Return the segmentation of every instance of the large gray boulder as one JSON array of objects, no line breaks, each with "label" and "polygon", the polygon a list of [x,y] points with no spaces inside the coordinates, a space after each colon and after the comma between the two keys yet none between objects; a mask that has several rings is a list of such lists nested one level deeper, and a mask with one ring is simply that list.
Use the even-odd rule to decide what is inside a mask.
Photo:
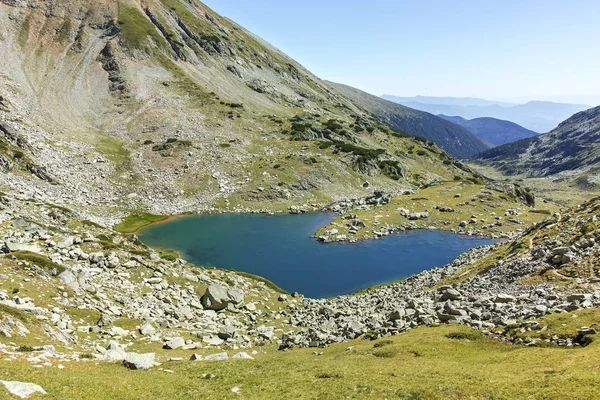
[{"label": "large gray boulder", "polygon": [[11,242],[5,242],[5,248],[9,251],[7,252],[27,251],[35,253],[41,253],[41,249],[38,245],[34,244],[27,244]]},{"label": "large gray boulder", "polygon": [[243,304],[244,300],[244,295],[242,291],[237,289],[229,289],[217,284],[211,284],[207,289],[204,295],[202,296],[201,301],[204,308],[217,311],[227,308],[229,304],[236,306]]},{"label": "large gray boulder", "polygon": [[137,354],[139,353],[127,353],[127,355],[123,362],[126,367],[130,369],[139,370],[147,370],[153,366],[155,361],[155,353]]}]

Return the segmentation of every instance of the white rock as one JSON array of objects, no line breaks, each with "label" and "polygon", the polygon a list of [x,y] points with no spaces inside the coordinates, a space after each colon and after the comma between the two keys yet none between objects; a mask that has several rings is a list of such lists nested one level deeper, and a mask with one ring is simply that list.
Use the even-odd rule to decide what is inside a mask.
[{"label": "white rock", "polygon": [[231,358],[236,359],[250,359],[250,360],[254,359],[254,358],[245,352],[240,352],[236,354]]},{"label": "white rock", "polygon": [[6,381],[0,380],[0,383],[2,383],[10,393],[18,397],[23,398],[27,398],[31,395],[35,393],[47,394],[45,390],[40,386],[36,384],[31,383],[27,383],[15,381]]},{"label": "white rock", "polygon": [[127,355],[123,362],[126,367],[130,369],[141,370],[146,370],[153,366],[155,361],[155,353],[137,354],[139,353],[127,353]]},{"label": "white rock", "polygon": [[209,355],[204,358],[204,360],[209,361],[221,361],[228,360],[229,358],[227,353],[225,352],[221,352],[223,353],[218,353]]}]

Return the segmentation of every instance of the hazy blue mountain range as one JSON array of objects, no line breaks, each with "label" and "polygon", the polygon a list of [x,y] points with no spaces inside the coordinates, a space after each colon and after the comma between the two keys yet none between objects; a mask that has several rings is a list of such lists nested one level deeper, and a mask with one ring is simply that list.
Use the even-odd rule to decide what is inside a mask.
[{"label": "hazy blue mountain range", "polygon": [[423,102],[421,97],[409,98],[397,98],[393,96],[385,95],[384,98],[415,109],[428,112],[436,115],[440,114],[454,116],[459,116],[469,120],[484,117],[490,117],[510,121],[536,132],[545,133],[557,127],[559,123],[576,113],[590,108],[589,105],[572,104],[541,101],[533,101],[523,104],[513,105],[496,102],[489,104],[481,103],[488,101],[478,99],[470,103],[457,98],[457,104],[447,104],[451,102],[445,98],[444,103],[438,104]]},{"label": "hazy blue mountain range", "polygon": [[402,104],[403,103],[415,102],[423,104],[459,106],[487,106],[491,105],[512,106],[517,105],[517,103],[513,103],[493,101],[478,98],[464,97],[445,97],[425,96],[405,97],[401,97],[390,95],[384,95],[380,96],[387,100]]},{"label": "hazy blue mountain range", "polygon": [[329,82],[335,89],[346,96],[355,103],[384,122],[400,131],[425,138],[435,143],[455,158],[468,158],[491,147],[466,129],[458,125],[432,114],[403,106],[386,100],[346,85]]},{"label": "hazy blue mountain range", "polygon": [[509,121],[487,117],[477,118],[470,120],[457,116],[452,116],[438,115],[442,118],[461,126],[465,128],[483,141],[488,143],[493,146],[497,146],[513,142],[538,135],[538,133],[527,129],[519,125]]}]

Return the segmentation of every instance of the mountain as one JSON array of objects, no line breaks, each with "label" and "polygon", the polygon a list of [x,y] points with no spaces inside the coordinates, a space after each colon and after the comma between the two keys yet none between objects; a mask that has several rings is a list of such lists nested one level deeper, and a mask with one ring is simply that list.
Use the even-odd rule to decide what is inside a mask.
[{"label": "mountain", "polygon": [[458,158],[466,158],[490,148],[474,135],[465,129],[436,116],[400,105],[369,94],[360,90],[341,84],[329,82],[332,87],[346,96],[356,104],[364,107],[367,111],[398,130],[422,137],[435,143],[451,155]]},{"label": "mountain", "polygon": [[532,101],[525,104],[513,105],[502,105],[497,103],[484,105],[466,105],[422,103],[413,98],[407,98],[408,101],[396,101],[400,104],[437,115],[459,116],[469,120],[484,117],[489,117],[509,121],[515,123],[535,132],[545,133],[555,128],[558,124],[576,113],[589,108],[589,105],[570,104],[541,101]]},{"label": "mountain", "polygon": [[[294,204],[319,204],[371,194],[374,187],[394,193],[457,176],[477,180],[471,172],[448,161],[445,153],[434,145],[392,133],[384,123],[273,46],[199,2],[183,0],[149,0],[142,3],[131,0],[93,2],[88,0],[48,2],[32,0],[31,4],[18,1],[0,2],[0,121],[2,125],[0,163],[9,174],[1,175],[6,184],[16,187],[34,184],[42,193],[105,210],[112,207],[132,211],[144,210],[166,215],[213,208],[284,208]],[[412,111],[394,120],[408,119],[402,127],[408,135],[423,135],[429,131],[454,144],[448,147],[456,157],[466,157],[482,150],[484,146],[467,132],[440,119],[421,112]],[[368,177],[373,188],[362,187]]]},{"label": "mountain", "polygon": [[438,115],[442,118],[461,126],[465,128],[475,135],[483,141],[495,146],[506,144],[530,137],[536,136],[539,134],[509,121],[501,120],[493,118],[485,117],[468,120],[458,116],[452,116]]},{"label": "mountain", "polygon": [[380,97],[393,102],[402,104],[405,103],[414,102],[422,104],[457,106],[487,106],[491,105],[512,106],[517,105],[513,103],[493,101],[478,98],[464,97],[443,97],[425,96],[401,97],[385,94]]},{"label": "mountain", "polygon": [[562,123],[551,132],[491,149],[477,156],[478,161],[491,165],[510,175],[521,174],[533,177],[555,175],[560,173],[568,175],[578,175],[584,173],[598,173],[600,160],[600,106],[576,114]]}]

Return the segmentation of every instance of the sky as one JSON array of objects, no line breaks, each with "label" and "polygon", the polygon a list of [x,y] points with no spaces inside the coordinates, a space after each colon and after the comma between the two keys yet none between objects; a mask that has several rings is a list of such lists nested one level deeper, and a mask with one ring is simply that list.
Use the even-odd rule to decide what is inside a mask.
[{"label": "sky", "polygon": [[483,0],[299,0],[202,0],[205,4],[220,14],[231,19],[269,42],[299,62],[321,78],[351,85],[376,95],[477,97],[496,100],[523,102],[534,99],[600,104],[600,0]]}]

